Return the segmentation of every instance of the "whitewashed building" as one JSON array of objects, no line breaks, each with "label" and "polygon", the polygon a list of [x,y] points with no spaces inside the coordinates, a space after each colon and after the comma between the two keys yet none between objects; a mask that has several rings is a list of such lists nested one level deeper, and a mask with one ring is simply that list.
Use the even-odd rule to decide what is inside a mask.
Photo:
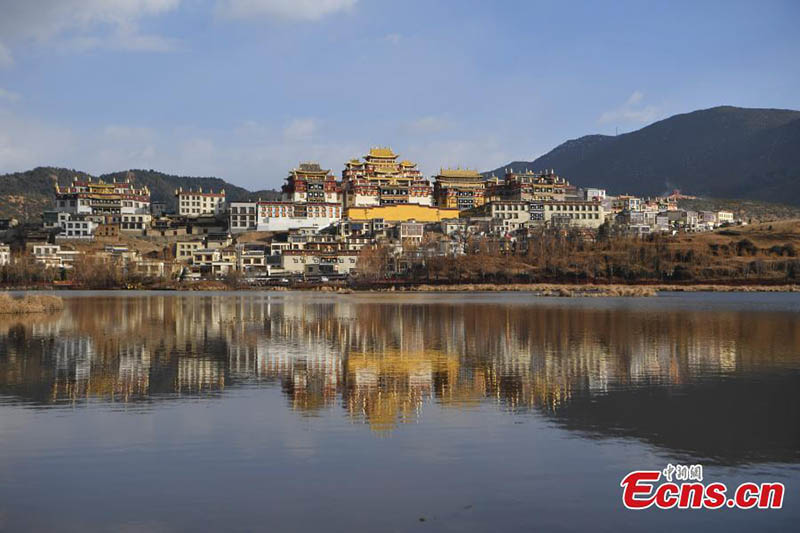
[{"label": "whitewashed building", "polygon": [[317,252],[305,250],[286,250],[280,257],[280,268],[269,272],[273,275],[289,275],[318,274],[323,275],[327,273],[340,275],[347,274],[356,267],[358,260],[358,252],[348,251],[326,252]]},{"label": "whitewashed building", "polygon": [[[256,231],[287,231],[293,229],[307,227],[317,230],[324,228],[341,220],[342,214],[342,205],[337,203],[320,203],[316,204],[274,201],[257,202],[256,225]],[[237,226],[238,231],[242,232],[241,226]],[[231,232],[235,231],[232,225]]]},{"label": "whitewashed building", "polygon": [[92,240],[99,223],[87,218],[81,217],[71,217],[61,222],[62,231],[56,236],[56,240]]},{"label": "whitewashed building", "polygon": [[258,223],[258,203],[254,201],[252,202],[231,202],[228,209],[229,221],[229,228],[232,233],[240,233],[250,231],[256,231]]},{"label": "whitewashed building", "polygon": [[204,247],[203,242],[199,240],[193,241],[179,241],[175,243],[175,259],[180,262],[190,262],[195,251]]},{"label": "whitewashed building", "polygon": [[136,233],[144,233],[145,231],[150,225],[153,216],[149,214],[122,214],[120,218],[120,231]]},{"label": "whitewashed building", "polygon": [[62,250],[60,245],[46,244],[33,244],[32,254],[37,263],[44,265],[46,267],[57,267],[71,268],[74,261],[81,252],[69,250]]},{"label": "whitewashed building", "polygon": [[734,216],[733,212],[727,211],[717,211],[717,223],[720,225],[727,223],[731,224],[734,223]]},{"label": "whitewashed building", "polygon": [[203,191],[202,187],[195,191],[191,189],[187,190],[180,188],[175,191],[175,195],[177,199],[178,214],[184,216],[192,218],[207,215],[219,216],[225,211],[225,190],[223,189],[216,193],[212,191]]}]

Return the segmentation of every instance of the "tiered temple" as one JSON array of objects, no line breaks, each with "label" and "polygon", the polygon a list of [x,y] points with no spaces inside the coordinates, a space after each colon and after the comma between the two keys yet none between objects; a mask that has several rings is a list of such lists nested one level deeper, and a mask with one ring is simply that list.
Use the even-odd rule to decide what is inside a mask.
[{"label": "tiered temple", "polygon": [[97,181],[74,178],[71,184],[63,187],[56,184],[55,188],[56,202],[56,210],[60,212],[101,216],[108,215],[119,215],[123,213],[149,213],[150,207],[150,190],[146,187],[137,187],[129,180],[118,182],[106,182],[102,180]]},{"label": "tiered temple", "polygon": [[485,201],[486,186],[482,176],[476,170],[460,169],[440,169],[439,175],[435,176],[434,195],[436,205],[448,208],[456,208],[460,210],[469,209],[483,205]]},{"label": "tiered temple", "polygon": [[340,203],[341,188],[336,179],[329,169],[322,169],[318,162],[303,162],[296,168],[291,169],[282,190],[284,195],[284,200],[302,203]]},{"label": "tiered temple", "polygon": [[286,231],[291,229],[306,228],[321,229],[341,219],[342,215],[341,196],[341,187],[329,169],[323,169],[317,162],[304,162],[290,170],[282,191],[282,199],[265,201],[246,201],[232,202],[229,211],[229,227],[232,233],[238,233],[246,231]]},{"label": "tiered temple", "polygon": [[410,204],[432,206],[432,188],[427,180],[423,178],[415,163],[406,160],[398,162],[398,156],[389,148],[371,148],[368,154],[363,157],[363,161],[356,159],[348,160],[342,173],[345,207],[365,207]]},{"label": "tiered temple", "polygon": [[524,201],[539,200],[550,200],[563,201],[569,192],[574,191],[574,187],[569,184],[565,179],[560,177],[552,170],[541,172],[532,172],[528,170],[514,173],[512,169],[508,169],[503,180],[499,180],[488,186],[487,195],[489,201],[498,200]]}]

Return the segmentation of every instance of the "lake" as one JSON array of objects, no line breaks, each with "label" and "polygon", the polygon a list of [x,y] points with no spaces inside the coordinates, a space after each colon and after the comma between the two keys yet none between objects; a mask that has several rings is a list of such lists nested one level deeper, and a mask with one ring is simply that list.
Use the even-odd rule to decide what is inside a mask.
[{"label": "lake", "polygon": [[[0,316],[0,531],[359,531],[676,530],[789,530],[800,520],[800,294],[662,294],[654,298],[545,298],[523,293],[428,294],[332,294],[301,292],[66,292],[64,312],[42,315]],[[631,470],[661,470],[668,464],[703,464],[704,479],[734,486],[743,481],[781,481],[787,489],[781,510],[625,510],[619,481]]]}]

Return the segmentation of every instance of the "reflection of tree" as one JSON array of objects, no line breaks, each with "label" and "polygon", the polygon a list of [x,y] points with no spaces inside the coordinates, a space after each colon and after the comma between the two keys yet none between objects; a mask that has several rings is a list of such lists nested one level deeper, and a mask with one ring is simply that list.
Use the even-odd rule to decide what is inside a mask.
[{"label": "reflection of tree", "polygon": [[378,431],[386,431],[405,421],[415,421],[427,402],[458,409],[489,401],[513,412],[536,409],[565,422],[586,428],[580,413],[593,413],[589,418],[629,427],[632,434],[645,425],[646,411],[631,409],[631,418],[622,421],[581,406],[603,406],[616,397],[647,406],[634,392],[688,390],[700,380],[732,378],[769,368],[795,367],[800,349],[800,330],[795,313],[771,312],[666,310],[653,307],[612,309],[593,303],[521,304],[519,300],[503,303],[457,298],[443,302],[440,297],[374,296],[336,297],[302,294],[132,294],[66,298],[67,308],[61,314],[0,318],[0,393],[26,401],[45,403],[96,398],[117,401],[165,399],[181,395],[203,395],[247,382],[280,385],[292,409],[311,414],[340,404],[354,421],[363,421]]}]

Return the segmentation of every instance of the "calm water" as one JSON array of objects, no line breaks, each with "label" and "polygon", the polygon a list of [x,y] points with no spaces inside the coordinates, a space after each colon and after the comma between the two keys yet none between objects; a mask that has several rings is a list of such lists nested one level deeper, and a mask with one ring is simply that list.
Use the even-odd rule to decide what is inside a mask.
[{"label": "calm water", "polygon": [[[711,294],[665,295],[649,299],[553,299],[520,294],[418,295],[329,295],[252,293],[66,293],[66,310],[49,316],[0,317],[0,531],[360,531],[673,530],[678,527],[707,530],[795,529],[800,513],[800,297],[795,295]],[[621,504],[620,479],[633,469],[661,469],[668,463],[703,463],[707,482],[782,481],[788,489],[782,511],[625,511]]]}]

